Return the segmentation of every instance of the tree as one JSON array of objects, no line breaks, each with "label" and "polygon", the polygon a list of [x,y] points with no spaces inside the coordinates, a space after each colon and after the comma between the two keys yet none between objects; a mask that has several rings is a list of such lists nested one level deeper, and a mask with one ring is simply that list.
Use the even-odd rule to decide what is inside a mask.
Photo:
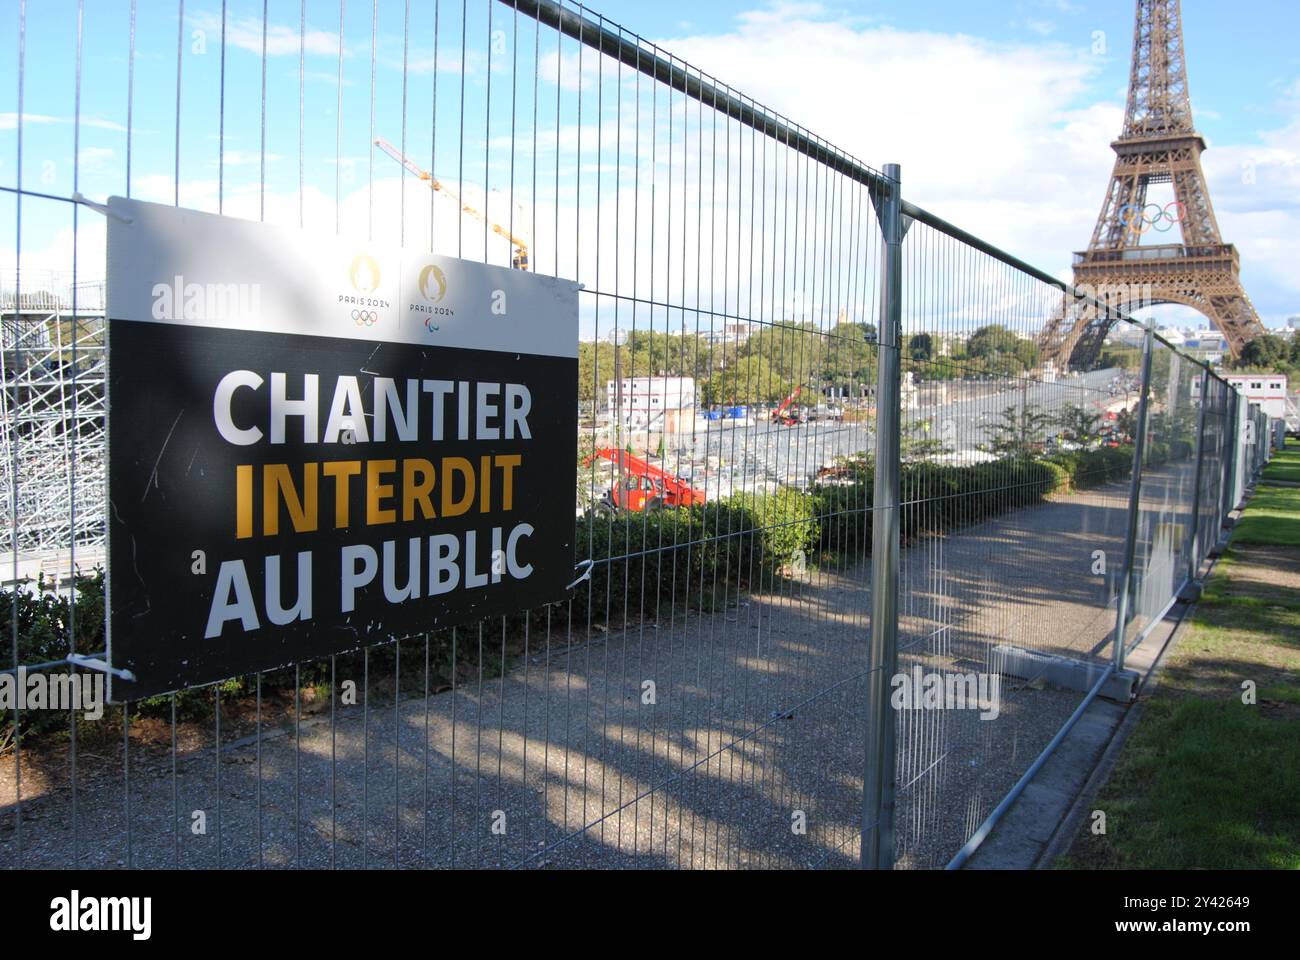
[{"label": "tree", "polygon": [[933,460],[953,452],[934,431],[932,419],[910,421],[900,433],[900,457],[903,462],[909,463]]},{"label": "tree", "polygon": [[1119,411],[1116,420],[1116,431],[1124,441],[1132,442],[1135,438],[1137,431],[1137,407]]},{"label": "tree", "polygon": [[785,381],[774,374],[766,358],[758,355],[750,355],[737,360],[731,360],[724,368],[713,373],[700,385],[701,401],[706,406],[760,403],[781,399],[792,389]]},{"label": "tree", "polygon": [[1003,325],[991,324],[980,327],[971,334],[966,346],[966,355],[979,363],[986,372],[1002,376],[1012,376],[1039,364],[1039,349],[1033,341],[1022,338]]},{"label": "tree", "polygon": [[990,449],[999,456],[1028,456],[1036,452],[1036,445],[1053,419],[1036,405],[1027,403],[1022,405],[1010,405],[1003,410],[990,428],[991,432]]},{"label": "tree", "polygon": [[933,337],[927,333],[920,333],[911,337],[908,344],[909,352],[912,360],[919,362],[926,362],[932,359],[933,353]]},{"label": "tree", "polygon": [[1250,341],[1243,347],[1235,367],[1239,369],[1254,368],[1274,368],[1290,359],[1291,350],[1283,337],[1278,335],[1265,333]]},{"label": "tree", "polygon": [[1099,437],[1100,416],[1085,407],[1071,403],[1066,403],[1054,422],[1061,428],[1061,435],[1068,441],[1082,445],[1088,445]]},{"label": "tree", "polygon": [[1136,371],[1141,365],[1141,351],[1135,347],[1121,345],[1105,346],[1099,356],[1098,368],[1105,369],[1115,368],[1123,370]]},{"label": "tree", "polygon": [[876,363],[878,348],[868,340],[862,324],[852,323],[838,323],[829,333],[825,340],[820,373],[823,383],[849,396],[862,396],[867,386],[874,383],[876,378]]},{"label": "tree", "polygon": [[974,358],[988,360],[996,359],[1003,354],[1014,354],[1021,341],[1012,331],[1002,325],[990,324],[979,328],[971,334],[967,344],[967,354]]}]

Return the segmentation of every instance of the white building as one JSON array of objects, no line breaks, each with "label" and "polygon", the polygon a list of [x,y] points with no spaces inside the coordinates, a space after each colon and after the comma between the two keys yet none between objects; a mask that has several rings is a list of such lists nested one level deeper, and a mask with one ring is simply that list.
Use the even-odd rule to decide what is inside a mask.
[{"label": "white building", "polygon": [[1217,330],[1210,329],[1196,330],[1185,339],[1185,344],[1189,349],[1206,350],[1220,352],[1226,349],[1226,341],[1224,335]]},{"label": "white building", "polygon": [[1281,374],[1247,374],[1226,374],[1224,379],[1234,386],[1252,403],[1257,403],[1266,414],[1273,418],[1285,420],[1288,415],[1288,378]]},{"label": "white building", "polygon": [[1136,323],[1116,322],[1111,328],[1106,340],[1108,342],[1117,342],[1130,345],[1140,344],[1145,336],[1144,327]]},{"label": "white building", "polygon": [[701,331],[700,336],[712,344],[744,344],[749,338],[751,331],[749,323],[738,322],[726,323],[723,327],[709,331]]},{"label": "white building", "polygon": [[620,386],[618,381],[607,381],[607,408],[612,419],[629,431],[677,432],[684,428],[689,429],[695,417],[696,399],[695,380],[690,377],[637,377],[623,379]]}]

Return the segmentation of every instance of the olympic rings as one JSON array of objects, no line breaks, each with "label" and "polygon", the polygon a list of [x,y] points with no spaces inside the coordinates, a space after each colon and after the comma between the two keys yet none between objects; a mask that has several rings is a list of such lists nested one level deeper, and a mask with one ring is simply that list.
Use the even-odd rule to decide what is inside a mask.
[{"label": "olympic rings", "polygon": [[352,319],[360,326],[371,327],[379,320],[379,315],[377,311],[372,311],[353,309],[351,313]]},{"label": "olympic rings", "polygon": [[1176,224],[1181,223],[1186,214],[1185,205],[1179,201],[1173,201],[1163,207],[1154,203],[1149,203],[1143,206],[1128,203],[1119,209],[1119,219],[1131,233],[1141,235],[1153,229],[1161,233],[1167,232]]}]

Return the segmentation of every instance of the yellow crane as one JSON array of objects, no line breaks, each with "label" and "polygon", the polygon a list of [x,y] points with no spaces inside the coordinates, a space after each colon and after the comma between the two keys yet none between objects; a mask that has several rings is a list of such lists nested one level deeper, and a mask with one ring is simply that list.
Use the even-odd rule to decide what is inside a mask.
[{"label": "yellow crane", "polygon": [[381,137],[374,140],[374,144],[399,163],[412,174],[425,183],[435,192],[441,191],[457,202],[463,212],[488,225],[493,231],[507,240],[513,246],[512,265],[515,269],[528,270],[528,248],[527,243],[499,225],[488,221],[485,215],[463,201],[456,192],[406,157],[386,139]]}]

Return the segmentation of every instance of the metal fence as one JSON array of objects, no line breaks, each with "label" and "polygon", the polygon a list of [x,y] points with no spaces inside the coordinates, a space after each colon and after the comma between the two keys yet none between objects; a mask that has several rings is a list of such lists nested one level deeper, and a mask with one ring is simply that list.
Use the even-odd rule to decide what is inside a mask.
[{"label": "metal fence", "polygon": [[[104,376],[101,216],[78,200],[113,193],[376,239],[581,281],[581,460],[574,465],[577,538],[592,575],[559,604],[106,710],[102,718],[11,708],[0,730],[0,864],[18,867],[755,867],[938,866],[962,862],[1042,757],[1201,571],[1227,516],[1268,457],[1268,423],[1217,375],[1123,315],[1097,369],[1057,370],[1039,363],[1038,339],[1061,312],[1106,308],[904,200],[897,167],[880,172],[588,9],[552,1],[306,4],[6,3],[4,18],[18,29],[0,61],[15,126],[0,131],[6,162],[0,208],[16,242],[3,289],[4,604],[12,668],[76,671],[103,648]],[[692,379],[690,409],[676,419],[632,410],[622,389],[668,393],[666,377]],[[704,494],[705,505],[675,509],[619,450],[651,463]],[[379,139],[438,179],[435,191],[375,146]],[[1065,658],[1083,686],[1048,682],[1048,664]]]}]

